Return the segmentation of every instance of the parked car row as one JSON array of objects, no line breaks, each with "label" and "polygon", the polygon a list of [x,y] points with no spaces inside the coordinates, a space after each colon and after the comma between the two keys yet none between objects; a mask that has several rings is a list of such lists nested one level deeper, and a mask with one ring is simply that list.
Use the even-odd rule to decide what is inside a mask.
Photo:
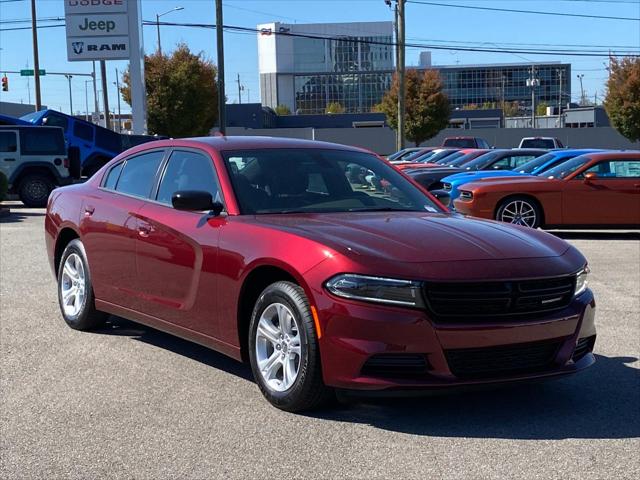
[{"label": "parked car row", "polygon": [[[472,216],[498,220],[534,228],[541,227],[627,227],[640,228],[640,151],[612,151],[593,149],[547,149],[535,148],[458,150],[444,147],[434,148],[419,149],[390,162],[458,212]],[[522,144],[548,145],[545,138],[523,139]],[[553,141],[552,146],[562,146]]]}]

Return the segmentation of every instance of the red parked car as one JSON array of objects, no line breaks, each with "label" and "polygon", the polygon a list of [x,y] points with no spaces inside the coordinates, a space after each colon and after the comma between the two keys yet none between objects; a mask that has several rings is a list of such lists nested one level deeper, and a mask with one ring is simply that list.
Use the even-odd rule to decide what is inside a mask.
[{"label": "red parked car", "polygon": [[[450,214],[439,202],[388,163],[363,150],[320,142],[252,137],[209,138],[159,141],[135,147],[115,158],[85,183],[57,189],[50,196],[45,223],[47,253],[58,281],[58,295],[63,318],[71,328],[82,330],[99,327],[108,313],[121,316],[213,348],[236,359],[250,362],[258,387],[273,405],[292,412],[314,407],[332,396],[335,389],[391,392],[550,377],[573,373],[593,364],[595,299],[585,284],[588,270],[585,258],[574,247],[546,233],[483,220],[472,220]],[[390,186],[377,189],[374,177]]]},{"label": "red parked car", "polygon": [[489,218],[530,227],[597,228],[636,228],[640,226],[640,151],[604,151],[590,153],[573,158],[537,176],[487,178],[465,184],[460,188],[460,196],[454,200],[456,210],[464,214],[476,217]]}]

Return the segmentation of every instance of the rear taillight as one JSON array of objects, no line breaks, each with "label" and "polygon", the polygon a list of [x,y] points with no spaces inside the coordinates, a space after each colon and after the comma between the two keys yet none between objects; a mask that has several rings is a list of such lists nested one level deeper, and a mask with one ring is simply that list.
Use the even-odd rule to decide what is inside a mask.
[{"label": "rear taillight", "polygon": [[68,169],[70,168],[70,162],[68,158],[64,158],[63,163],[64,167]]}]

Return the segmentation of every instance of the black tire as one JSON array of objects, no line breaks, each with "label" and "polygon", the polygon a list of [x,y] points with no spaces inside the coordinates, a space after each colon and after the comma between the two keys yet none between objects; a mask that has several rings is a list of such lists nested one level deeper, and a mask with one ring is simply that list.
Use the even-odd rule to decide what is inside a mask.
[{"label": "black tire", "polygon": [[[108,316],[106,313],[96,310],[95,305],[95,299],[93,291],[89,268],[84,247],[82,243],[79,239],[74,239],[68,244],[63,253],[58,268],[58,299],[61,312],[64,319],[68,326],[76,330],[91,330],[103,325]],[[65,277],[64,267],[68,258],[72,255],[76,255],[75,259],[79,258],[82,264],[84,275],[84,296],[78,312],[74,314],[67,313],[63,305],[63,287],[67,281]]]},{"label": "black tire", "polygon": [[25,206],[32,208],[41,208],[46,207],[49,195],[55,186],[51,178],[43,174],[34,173],[25,175],[19,182],[18,191],[19,198]]},{"label": "black tire", "polygon": [[[265,397],[273,406],[286,411],[295,412],[317,408],[325,404],[333,398],[333,391],[324,385],[322,378],[321,362],[318,342],[314,322],[306,295],[301,287],[290,282],[279,281],[266,288],[259,297],[256,303],[252,314],[249,331],[249,351],[251,367],[257,384]],[[256,343],[258,325],[261,315],[274,303],[284,304],[294,316],[301,342],[301,352],[297,377],[288,390],[280,391],[275,390],[268,385],[259,369],[256,351]]]},{"label": "black tire", "polygon": [[543,213],[538,203],[530,198],[525,196],[515,196],[502,200],[496,212],[496,220],[528,227],[536,229],[542,225]]}]

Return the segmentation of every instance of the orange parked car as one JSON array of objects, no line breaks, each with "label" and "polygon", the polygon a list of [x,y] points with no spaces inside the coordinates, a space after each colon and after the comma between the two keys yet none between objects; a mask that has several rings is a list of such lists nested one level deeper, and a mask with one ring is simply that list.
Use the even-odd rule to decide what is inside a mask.
[{"label": "orange parked car", "polygon": [[454,202],[456,211],[470,216],[493,219],[534,228],[542,226],[551,227],[584,227],[635,228],[640,227],[640,151],[608,151],[583,155],[569,160],[546,172],[544,176],[489,178],[465,184],[458,198]]}]

